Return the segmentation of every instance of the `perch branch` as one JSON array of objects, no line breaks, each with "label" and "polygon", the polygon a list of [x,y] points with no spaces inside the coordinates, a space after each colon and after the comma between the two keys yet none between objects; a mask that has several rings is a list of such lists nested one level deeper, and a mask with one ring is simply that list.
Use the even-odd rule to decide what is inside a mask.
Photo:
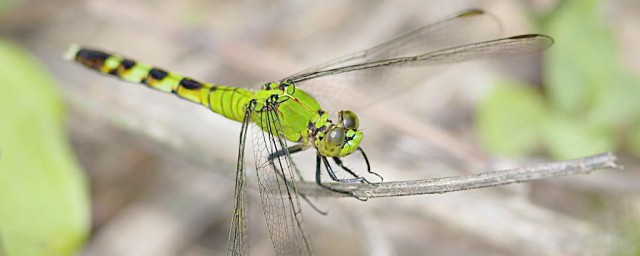
[{"label": "perch branch", "polygon": [[[540,164],[532,166],[504,170],[492,171],[469,175],[416,180],[387,182],[370,184],[362,183],[326,183],[330,187],[341,190],[351,191],[354,196],[366,198],[406,196],[425,194],[437,194],[509,184],[530,181],[539,179],[550,178],[579,174],[587,174],[594,170],[613,169],[619,169],[624,168],[616,163],[616,157],[611,151],[571,160]],[[348,195],[333,192],[322,188],[311,182],[300,182],[296,184],[298,191],[308,196],[321,197],[344,197]]]}]

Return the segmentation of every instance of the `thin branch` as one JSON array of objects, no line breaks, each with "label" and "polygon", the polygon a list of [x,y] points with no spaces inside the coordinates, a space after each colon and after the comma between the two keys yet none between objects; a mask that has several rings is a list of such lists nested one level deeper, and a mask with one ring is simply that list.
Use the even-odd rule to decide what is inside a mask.
[{"label": "thin branch", "polygon": [[[425,194],[437,194],[509,184],[556,177],[579,174],[588,174],[593,170],[616,169],[624,168],[616,163],[616,156],[610,152],[605,152],[599,154],[576,159],[542,164],[526,167],[505,170],[491,171],[469,175],[417,180],[388,182],[368,184],[362,183],[327,183],[333,188],[341,190],[351,191],[354,196],[366,198],[406,196]],[[337,193],[324,189],[311,182],[300,182],[295,184],[300,192],[308,196],[323,197],[344,197],[349,195]]]}]

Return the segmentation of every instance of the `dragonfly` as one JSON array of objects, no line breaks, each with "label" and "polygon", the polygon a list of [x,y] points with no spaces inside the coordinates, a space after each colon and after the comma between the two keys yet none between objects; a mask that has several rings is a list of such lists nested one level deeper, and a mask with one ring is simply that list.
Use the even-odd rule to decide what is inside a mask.
[{"label": "dragonfly", "polygon": [[[342,88],[351,88],[357,93],[365,94],[365,89],[374,89],[375,85],[394,94],[409,86],[399,82],[383,83],[373,81],[363,82],[357,79],[343,81],[336,79],[332,88],[317,82],[347,74],[366,78],[375,73],[388,71],[393,74],[402,70],[415,68],[424,73],[437,67],[466,61],[538,52],[552,45],[553,39],[543,34],[527,34],[496,39],[488,38],[493,34],[485,31],[492,29],[499,32],[500,24],[494,16],[479,9],[467,10],[435,23],[418,28],[379,45],[326,62],[282,79],[265,83],[255,90],[198,81],[192,78],[100,50],[71,45],[65,54],[66,58],[104,74],[111,75],[128,82],[140,83],[157,90],[174,94],[183,99],[199,104],[224,117],[241,123],[235,181],[234,206],[227,248],[228,255],[248,255],[245,191],[247,187],[244,156],[247,137],[252,137],[254,158],[262,205],[268,229],[276,255],[312,255],[311,241],[304,227],[300,199],[309,200],[296,187],[296,179],[301,180],[301,174],[291,158],[292,154],[313,148],[316,152],[315,182],[325,189],[359,198],[349,192],[336,189],[322,181],[323,168],[334,182],[359,183],[372,183],[343,163],[342,158],[352,154],[361,154],[366,164],[366,171],[382,180],[382,176],[372,171],[367,157],[360,144],[364,136],[357,114],[351,110],[341,110],[334,121],[311,92],[331,88],[330,93],[339,94]],[[350,178],[339,178],[334,170],[335,165],[345,171]],[[377,75],[381,82],[386,75]]]}]

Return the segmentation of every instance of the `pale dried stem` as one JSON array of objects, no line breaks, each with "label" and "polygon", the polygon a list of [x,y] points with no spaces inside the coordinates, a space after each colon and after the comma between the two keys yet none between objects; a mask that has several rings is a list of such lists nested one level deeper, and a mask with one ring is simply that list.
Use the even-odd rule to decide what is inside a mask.
[{"label": "pale dried stem", "polygon": [[[387,182],[370,184],[364,183],[332,183],[326,184],[333,188],[351,192],[355,197],[367,198],[405,196],[428,194],[437,194],[509,184],[578,174],[587,174],[594,170],[615,169],[623,168],[616,163],[616,156],[609,151],[599,154],[576,159],[542,164],[505,170],[491,171],[469,175],[416,180]],[[299,191],[307,196],[328,197],[344,197],[349,195],[337,193],[321,188],[314,183],[308,182],[300,182],[296,184]]]}]

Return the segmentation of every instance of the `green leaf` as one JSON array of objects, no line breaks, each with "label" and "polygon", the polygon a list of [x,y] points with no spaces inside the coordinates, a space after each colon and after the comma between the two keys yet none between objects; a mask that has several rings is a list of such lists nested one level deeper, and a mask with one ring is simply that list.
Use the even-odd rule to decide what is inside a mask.
[{"label": "green leaf", "polygon": [[560,159],[567,159],[581,157],[592,154],[601,153],[601,152],[614,149],[615,145],[614,136],[610,129],[579,119],[574,119],[562,114],[555,114],[549,120],[545,129],[545,136],[543,136],[547,150],[551,154],[553,158]]},{"label": "green leaf", "polygon": [[0,0],[0,14],[4,14],[2,13],[4,12],[19,5],[22,1],[23,0]]},{"label": "green leaf", "polygon": [[594,94],[592,107],[586,113],[586,118],[593,123],[610,127],[613,129],[617,129],[630,126],[634,120],[640,116],[640,85],[637,79],[618,71],[616,75],[611,78],[611,82],[598,87]]},{"label": "green leaf", "polygon": [[546,79],[551,105],[561,113],[575,116],[583,115],[592,123],[604,126],[615,127],[626,124],[640,115],[640,101],[636,100],[640,92],[640,85],[628,77],[619,65],[615,40],[609,25],[605,23],[600,11],[602,3],[598,0],[586,0],[582,1],[565,1],[557,11],[548,21],[548,33],[556,39],[554,46],[549,49],[547,57],[546,70]]},{"label": "green leaf", "polygon": [[539,146],[540,136],[540,131],[545,122],[546,116],[546,109],[544,101],[539,93],[532,87],[519,83],[503,81],[498,83],[495,88],[484,103],[480,106],[478,110],[476,123],[482,144],[491,152],[506,155],[521,155],[532,152]]},{"label": "green leaf", "polygon": [[56,255],[74,255],[85,240],[88,233],[89,221],[89,207],[85,179],[68,145],[63,128],[63,110],[54,80],[29,54],[16,45],[0,40],[0,79],[1,83],[0,106],[3,115],[0,124],[0,237],[5,256]]},{"label": "green leaf", "polygon": [[635,256],[640,255],[640,220],[636,219],[631,219],[622,221],[621,225],[615,229],[617,234],[616,234],[612,249],[613,249],[609,255],[624,256]]}]

